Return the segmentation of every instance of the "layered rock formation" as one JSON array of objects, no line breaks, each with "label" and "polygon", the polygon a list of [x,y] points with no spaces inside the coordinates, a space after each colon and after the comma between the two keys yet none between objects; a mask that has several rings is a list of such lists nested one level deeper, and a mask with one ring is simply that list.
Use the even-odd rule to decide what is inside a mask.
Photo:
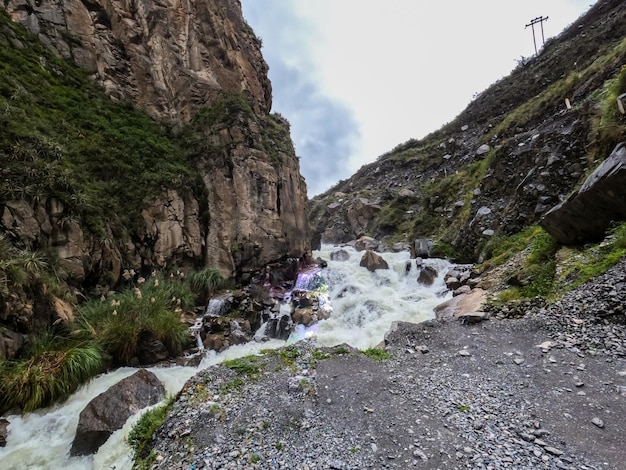
[{"label": "layered rock formation", "polygon": [[132,101],[155,117],[181,122],[189,120],[195,109],[211,103],[223,91],[246,94],[258,112],[267,113],[271,107],[271,87],[267,74],[268,68],[260,52],[261,43],[243,18],[240,3],[236,0],[168,0],[157,2],[135,2],[123,0],[45,0],[34,2],[23,0],[6,0],[4,7],[14,20],[21,23],[59,56],[73,61],[83,69],[93,74],[93,78],[104,87],[112,98]]},{"label": "layered rock formation", "polygon": [[[27,247],[54,246],[76,282],[115,283],[124,269],[171,265],[213,265],[227,278],[254,271],[267,263],[288,256],[301,256],[309,247],[308,224],[306,218],[306,186],[289,136],[288,123],[279,117],[267,115],[271,106],[271,86],[267,76],[268,68],[260,52],[261,43],[243,18],[240,3],[234,0],[172,1],[156,3],[98,0],[89,2],[48,0],[32,4],[24,0],[8,0],[3,6],[13,19],[20,22],[60,57],[73,61],[93,76],[113,99],[130,100],[155,118],[166,120],[179,128],[187,124],[198,110],[213,106],[227,94],[239,96],[250,106],[250,112],[214,122],[203,131],[209,150],[197,158],[207,200],[198,200],[197,192],[168,189],[157,199],[146,202],[143,212],[145,227],[123,240],[107,225],[105,238],[118,240],[116,244],[102,243],[86,232],[80,221],[58,224],[65,214],[63,205],[53,198],[33,205],[22,200],[8,201],[0,206],[1,228]],[[207,207],[208,214],[201,214],[201,207]]]},{"label": "layered rock formation", "polygon": [[[13,245],[16,253],[51,254],[63,271],[63,295],[105,294],[123,279],[124,271],[148,276],[153,270],[175,266],[185,270],[213,266],[226,278],[246,280],[265,265],[291,257],[298,258],[310,250],[306,188],[289,134],[289,123],[279,115],[270,115],[271,88],[261,50],[261,42],[244,20],[238,0],[219,0],[154,2],[47,0],[32,3],[24,0],[8,0],[0,4],[14,21],[22,24],[56,56],[78,65],[114,100],[131,102],[171,131],[163,131],[173,141],[190,143],[181,149],[180,164],[199,176],[193,181],[168,181],[145,198],[131,218],[118,213],[97,214],[89,221],[50,190],[37,197],[17,197],[5,191],[0,196],[0,242]],[[0,324],[25,335],[64,319],[65,312],[53,305],[46,284],[36,272],[30,285],[22,290],[3,290],[0,294]],[[12,26],[4,16],[0,20],[0,45],[10,60],[21,61],[20,51],[40,45]],[[42,73],[62,77],[51,56],[38,52]],[[0,358],[14,356],[18,343],[4,334],[0,339]],[[12,99],[20,90],[20,76],[3,87],[4,98]],[[93,180],[93,185],[106,185],[118,167],[105,176],[77,174],[79,178]],[[105,173],[112,164],[105,161],[101,163]],[[10,148],[0,155],[12,159]],[[83,138],[65,133],[64,139]]]},{"label": "layered rock formation", "polygon": [[562,244],[581,244],[591,240],[602,239],[612,221],[626,219],[626,175],[624,166],[626,165],[626,145],[622,143],[615,148],[613,152],[587,179],[580,189],[572,194],[569,198],[558,205],[545,214],[539,224]]}]

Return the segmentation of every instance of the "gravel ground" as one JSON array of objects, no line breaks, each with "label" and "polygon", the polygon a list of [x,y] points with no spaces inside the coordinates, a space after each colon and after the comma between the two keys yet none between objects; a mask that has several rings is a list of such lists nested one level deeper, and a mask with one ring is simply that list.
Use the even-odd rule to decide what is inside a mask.
[{"label": "gravel ground", "polygon": [[490,320],[468,326],[454,320],[395,325],[386,337],[385,348],[391,357],[379,360],[345,346],[321,350],[309,341],[246,360],[208,368],[187,383],[152,447],[158,457],[154,468],[173,469],[411,469],[623,469],[626,458],[626,328],[623,309],[626,299],[626,261],[565,297],[549,307],[536,300],[492,311]]}]

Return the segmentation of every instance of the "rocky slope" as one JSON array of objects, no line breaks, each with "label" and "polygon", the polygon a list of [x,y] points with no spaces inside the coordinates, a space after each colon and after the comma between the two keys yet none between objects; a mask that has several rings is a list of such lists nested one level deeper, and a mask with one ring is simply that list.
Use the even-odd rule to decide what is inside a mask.
[{"label": "rocky slope", "polygon": [[[618,113],[615,97],[626,90],[622,67],[626,62],[626,4],[614,0],[598,3],[558,37],[548,42],[538,56],[523,61],[509,76],[502,79],[483,92],[452,122],[422,140],[410,140],[362,168],[354,175],[313,200],[310,218],[322,242],[345,242],[366,235],[395,242],[429,237],[436,240],[440,253],[471,261],[481,258],[481,250],[492,236],[515,233],[525,226],[536,223],[545,212],[565,198],[624,137],[624,118]],[[568,109],[565,103],[567,97],[572,107]]]},{"label": "rocky slope", "polygon": [[612,270],[547,307],[533,303],[493,310],[491,320],[473,325],[450,319],[418,324],[397,323],[386,336],[384,347],[389,356],[380,362],[346,346],[322,349],[305,342],[280,350],[212,367],[188,381],[151,444],[154,468],[186,468],[333,469],[392,468],[459,469],[464,468],[571,469],[623,468],[624,440],[621,428],[626,412],[626,335],[622,305],[626,297],[625,265],[623,261]]},{"label": "rocky slope", "polygon": [[[0,93],[2,132],[0,140],[3,179],[0,189],[0,232],[3,252],[55,260],[55,275],[63,271],[63,292],[53,292],[57,297],[105,293],[120,281],[124,271],[146,275],[155,269],[176,266],[186,269],[214,266],[226,278],[247,279],[266,264],[301,255],[310,248],[305,181],[300,174],[286,119],[271,114],[271,87],[257,37],[243,19],[238,0],[156,3],[113,1],[54,1],[32,2],[13,0],[1,4],[13,22],[0,14],[0,41],[5,66]],[[62,308],[55,309],[49,286],[37,272],[31,289],[4,291],[12,275],[0,265],[0,321],[22,333],[60,319]],[[105,90],[109,103],[83,80],[85,74]]]}]

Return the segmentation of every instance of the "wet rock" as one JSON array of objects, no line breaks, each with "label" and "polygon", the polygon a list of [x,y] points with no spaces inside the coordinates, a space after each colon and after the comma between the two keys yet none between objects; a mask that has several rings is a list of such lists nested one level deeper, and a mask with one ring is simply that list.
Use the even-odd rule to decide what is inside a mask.
[{"label": "wet rock", "polygon": [[339,248],[337,249],[333,249],[331,253],[330,254],[330,259],[333,261],[347,261],[350,257],[350,255],[347,250]]},{"label": "wet rock", "polygon": [[421,268],[421,269],[417,279],[417,283],[423,285],[427,286],[431,286],[434,282],[438,275],[437,271],[434,267],[430,266],[425,266]]},{"label": "wet rock", "polygon": [[113,432],[122,428],[128,418],[143,408],[157,403],[165,396],[165,388],[155,375],[149,371],[142,369],[131,376],[124,379],[96,397],[81,411],[77,429],[70,453],[73,456],[94,454]]},{"label": "wet rock", "polygon": [[365,268],[372,272],[378,269],[389,269],[388,263],[379,255],[368,249],[364,254],[360,262],[360,266]]},{"label": "wet rock", "polygon": [[163,343],[159,340],[155,338],[148,332],[140,334],[137,346],[137,357],[142,365],[154,364],[165,360],[169,357],[169,352]]},{"label": "wet rock", "polygon": [[7,420],[2,418],[1,420],[0,418],[0,447],[5,447],[6,445],[8,433],[8,425],[11,423]]},{"label": "wet rock", "polygon": [[464,294],[469,294],[467,293],[471,292],[471,287],[466,285],[464,285],[454,290],[453,295],[454,296],[456,296]]},{"label": "wet rock", "polygon": [[209,334],[204,338],[203,344],[206,349],[211,350],[219,351],[223,348],[224,344],[224,334],[214,333],[216,334]]},{"label": "wet rock", "polygon": [[358,251],[371,250],[375,250],[379,247],[380,243],[379,241],[373,238],[364,236],[355,241],[354,248]]},{"label": "wet rock", "polygon": [[177,365],[185,367],[198,367],[204,357],[204,352],[199,352],[186,356],[181,356],[177,357],[176,362]]}]

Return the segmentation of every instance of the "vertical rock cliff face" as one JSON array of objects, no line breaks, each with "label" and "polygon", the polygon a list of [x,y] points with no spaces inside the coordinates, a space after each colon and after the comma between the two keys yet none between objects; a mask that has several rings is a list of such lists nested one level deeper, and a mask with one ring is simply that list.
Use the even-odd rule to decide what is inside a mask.
[{"label": "vertical rock cliff face", "polygon": [[14,20],[23,24],[61,57],[72,60],[89,73],[115,98],[131,100],[155,117],[180,122],[188,120],[198,106],[208,105],[222,91],[244,93],[251,99],[257,111],[269,112],[271,105],[271,87],[267,74],[267,66],[260,52],[261,43],[243,18],[240,3],[236,0],[165,0],[161,1],[103,0],[4,0],[5,8]]},{"label": "vertical rock cliff face", "polygon": [[[268,68],[260,52],[261,42],[244,20],[239,0],[164,0],[160,1],[104,0],[5,0],[2,4],[13,20],[21,23],[59,56],[73,61],[90,74],[113,99],[131,101],[154,117],[182,128],[201,110],[212,106],[226,95],[241,96],[249,105],[249,111],[199,131],[211,150],[196,159],[209,200],[204,201],[171,189],[155,200],[146,202],[142,212],[146,230],[118,246],[126,246],[127,252],[100,253],[96,243],[77,225],[71,234],[53,244],[78,281],[98,278],[97,270],[106,271],[112,280],[118,279],[123,268],[177,264],[213,265],[227,277],[245,274],[286,256],[301,256],[309,247],[306,189],[289,135],[287,123],[277,116],[270,116],[271,85],[267,76]],[[6,203],[3,218],[4,230],[21,239],[19,232],[31,227],[33,246],[52,245],[50,235],[45,229],[58,214],[35,214],[45,210],[37,207],[20,210]],[[200,207],[208,207],[208,216],[202,216]]]}]

